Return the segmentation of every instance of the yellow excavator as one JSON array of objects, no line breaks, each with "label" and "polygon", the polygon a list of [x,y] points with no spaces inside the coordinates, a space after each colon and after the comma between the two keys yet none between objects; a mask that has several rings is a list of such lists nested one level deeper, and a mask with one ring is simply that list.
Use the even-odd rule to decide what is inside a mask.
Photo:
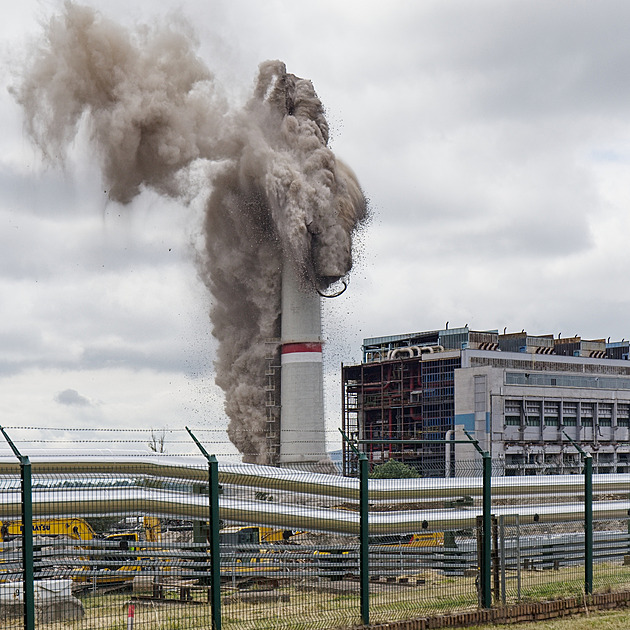
[{"label": "yellow excavator", "polygon": [[[72,539],[88,541],[98,537],[88,522],[79,517],[67,518],[54,518],[33,520],[33,535],[38,536],[66,536]],[[143,532],[136,531],[107,534],[101,538],[117,540],[159,542],[161,538],[161,523],[158,518],[146,516],[142,518],[143,524]],[[0,521],[0,542],[6,542],[21,535],[23,530],[22,521]]]},{"label": "yellow excavator", "polygon": [[[84,540],[89,541],[97,536],[88,522],[80,518],[50,518],[33,520],[33,534],[36,536],[66,536],[75,540]],[[22,521],[0,521],[0,542],[6,542],[21,535],[23,530]]]},{"label": "yellow excavator", "polygon": [[[132,581],[135,573],[141,572],[143,563],[142,550],[146,553],[147,549],[141,546],[143,542],[161,542],[161,521],[156,517],[142,516],[142,528],[130,531],[117,532],[104,535],[103,540],[110,542],[116,542],[117,544],[111,555],[102,556],[102,560],[107,563],[100,567],[100,574],[86,580],[97,584],[109,584]],[[119,550],[123,550],[122,554]]]},{"label": "yellow excavator", "polygon": [[[75,581],[97,584],[110,584],[134,580],[132,573],[141,572],[138,542],[157,542],[161,541],[161,524],[159,519],[146,516],[142,518],[144,528],[140,531],[129,531],[98,536],[88,522],[79,517],[38,519],[33,520],[33,536],[50,537],[65,537],[72,540],[89,542],[95,539],[110,541],[115,541],[119,543],[112,551],[112,555],[97,556],[104,562],[103,566],[97,566],[98,575],[85,576],[79,575],[72,576]],[[22,535],[23,528],[21,520],[0,522],[0,542],[8,542]],[[83,561],[88,561],[89,548],[85,547],[86,553],[80,556]],[[80,574],[92,571],[88,565],[80,568]],[[129,553],[121,553],[119,549]]]},{"label": "yellow excavator", "polygon": [[152,542],[161,542],[161,520],[155,517],[144,516],[142,519],[142,530],[138,530],[118,532],[105,535],[105,539],[110,540],[125,540],[129,542],[139,542],[143,541]]}]

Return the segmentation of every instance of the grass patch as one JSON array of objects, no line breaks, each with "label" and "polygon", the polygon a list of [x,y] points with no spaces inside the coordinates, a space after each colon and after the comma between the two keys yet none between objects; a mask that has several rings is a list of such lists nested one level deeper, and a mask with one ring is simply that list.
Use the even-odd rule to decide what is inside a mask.
[{"label": "grass patch", "polygon": [[[307,580],[302,582],[295,581],[269,592],[269,599],[256,600],[235,589],[225,589],[222,610],[222,626],[224,630],[313,630],[346,627],[360,624],[360,599],[358,583],[334,583],[327,580]],[[412,586],[402,584],[370,583],[370,622],[379,623],[473,610],[479,605],[475,577],[456,577],[440,575],[437,571],[425,571],[408,579],[421,577],[423,581]],[[196,603],[164,603],[147,601],[136,605],[134,630],[202,630],[211,626],[211,610],[204,590],[195,593]],[[111,593],[85,592],[79,595],[84,607],[85,615],[81,621],[50,624],[36,624],[39,630],[127,630],[127,605],[131,599],[131,593]],[[521,601],[544,601],[582,595],[584,585],[584,567],[568,567],[553,571],[522,571],[521,576]],[[593,627],[595,618],[604,630],[615,630],[630,627],[630,613],[622,610],[609,613],[593,613],[584,619],[557,620],[534,625],[508,626],[512,630],[534,627],[538,630],[577,630]],[[594,583],[599,591],[630,590],[630,568],[613,563],[603,563],[594,566]],[[509,580],[507,605],[516,603],[516,580]],[[22,619],[4,621],[1,627],[13,630],[22,627]]]},{"label": "grass patch", "polygon": [[505,625],[479,626],[470,627],[469,630],[487,630],[490,628],[493,630],[591,630],[596,627],[599,630],[627,630],[630,626],[630,612],[627,610],[617,610],[615,611],[592,612],[588,614],[547,621],[522,623]]}]

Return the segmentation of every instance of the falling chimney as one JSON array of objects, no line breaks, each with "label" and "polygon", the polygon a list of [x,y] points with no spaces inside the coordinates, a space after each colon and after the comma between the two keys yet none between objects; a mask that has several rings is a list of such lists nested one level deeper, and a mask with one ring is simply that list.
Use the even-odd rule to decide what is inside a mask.
[{"label": "falling chimney", "polygon": [[323,374],[320,296],[314,288],[304,287],[290,263],[284,262],[282,286],[281,343],[281,404],[280,427],[280,453],[279,462],[281,466],[294,467],[315,462],[320,462],[326,458],[323,394]]}]

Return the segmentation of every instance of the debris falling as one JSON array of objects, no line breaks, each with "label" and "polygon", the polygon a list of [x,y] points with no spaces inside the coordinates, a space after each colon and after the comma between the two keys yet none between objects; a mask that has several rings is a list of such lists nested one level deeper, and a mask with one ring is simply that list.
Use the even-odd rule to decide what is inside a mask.
[{"label": "debris falling", "polygon": [[197,54],[197,42],[191,28],[180,18],[166,24],[129,30],[109,20],[92,9],[66,1],[62,14],[51,17],[18,82],[10,90],[25,111],[26,130],[49,162],[61,162],[80,129],[86,130],[98,157],[110,199],[128,205],[145,187],[187,203],[196,173],[211,173],[202,184],[208,195],[203,226],[205,248],[197,257],[201,276],[213,297],[210,317],[219,348],[215,364],[217,384],[224,390],[229,436],[246,461],[266,463],[265,360],[268,353],[267,340],[279,338],[282,260],[291,261],[305,285],[321,290],[348,273],[352,265],[352,234],[366,217],[366,202],[354,173],[328,149],[328,128],[322,105],[310,81],[289,74],[281,61],[262,62],[252,95],[244,107],[231,107],[216,79]]}]

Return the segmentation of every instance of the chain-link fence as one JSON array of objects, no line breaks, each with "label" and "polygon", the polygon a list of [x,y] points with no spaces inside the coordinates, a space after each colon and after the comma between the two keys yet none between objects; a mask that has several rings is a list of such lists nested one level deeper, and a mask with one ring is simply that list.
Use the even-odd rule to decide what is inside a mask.
[{"label": "chain-link fence", "polygon": [[[332,474],[241,464],[217,463],[218,479],[213,481],[211,459],[168,456],[35,456],[26,461],[29,443],[22,441],[16,447],[21,457],[0,457],[0,623],[3,628],[73,629],[95,630],[221,628],[330,628],[415,618],[523,602],[584,595],[597,591],[630,588],[629,475],[506,477],[475,474],[452,478],[352,479]],[[30,466],[30,491],[25,492],[24,465]],[[477,460],[461,468],[484,472]],[[213,536],[218,536],[218,563],[213,553]],[[32,591],[32,620],[28,615],[29,587]]]}]

